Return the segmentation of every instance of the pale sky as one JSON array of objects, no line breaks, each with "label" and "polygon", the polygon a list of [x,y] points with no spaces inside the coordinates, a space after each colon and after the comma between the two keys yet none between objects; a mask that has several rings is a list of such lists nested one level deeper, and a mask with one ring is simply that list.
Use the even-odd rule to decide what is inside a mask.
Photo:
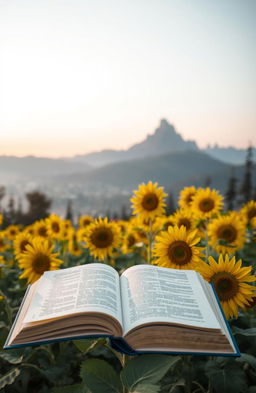
[{"label": "pale sky", "polygon": [[52,156],[67,156],[101,150],[105,148],[124,149],[142,140],[158,126],[161,118],[166,118],[185,139],[194,139],[200,147],[217,142],[222,146],[247,147],[249,142],[256,144],[256,0],[0,0],[0,154]]}]

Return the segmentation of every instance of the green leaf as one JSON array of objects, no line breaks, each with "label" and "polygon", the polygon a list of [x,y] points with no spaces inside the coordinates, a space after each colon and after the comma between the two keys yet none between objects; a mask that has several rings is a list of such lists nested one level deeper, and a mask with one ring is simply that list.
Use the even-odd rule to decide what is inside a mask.
[{"label": "green leaf", "polygon": [[106,339],[104,338],[101,338],[97,339],[89,339],[77,340],[73,340],[74,345],[82,352],[85,353],[87,353],[105,344],[106,343]]},{"label": "green leaf", "polygon": [[236,361],[238,362],[247,363],[256,370],[256,358],[252,355],[244,353],[241,353],[241,357],[237,358]]},{"label": "green leaf", "polygon": [[156,384],[162,377],[166,374],[170,367],[174,366],[181,358],[177,356],[150,354],[135,357],[128,362],[124,368],[121,373],[121,379],[124,385],[128,388],[130,392],[136,392],[138,386],[145,385],[145,384],[152,385]]},{"label": "green leaf", "polygon": [[8,362],[12,364],[17,364],[21,363],[23,359],[23,355],[18,351],[10,350],[12,351],[6,352],[0,352],[0,358],[3,359]]},{"label": "green leaf", "polygon": [[20,369],[16,368],[14,368],[4,375],[5,376],[0,377],[0,389],[4,388],[7,385],[11,385],[15,380],[20,373]]},{"label": "green leaf", "polygon": [[256,328],[254,328],[242,329],[237,327],[233,327],[233,331],[235,334],[239,334],[245,336],[256,336]]},{"label": "green leaf", "polygon": [[89,359],[83,362],[81,366],[80,375],[84,383],[89,390],[93,393],[118,393],[122,392],[122,387],[120,379],[113,367],[109,365],[106,361],[99,359]]},{"label": "green leaf", "polygon": [[222,367],[215,361],[208,361],[205,368],[206,374],[209,378],[212,384],[214,391],[218,392],[233,393],[237,393],[248,392],[248,387],[246,381],[246,377],[244,372],[239,365],[234,362],[230,361],[224,365],[226,367]]},{"label": "green leaf", "polygon": [[136,386],[136,390],[132,392],[137,393],[156,393],[160,392],[160,387],[159,385],[147,384],[140,384]]},{"label": "green leaf", "polygon": [[60,387],[56,387],[51,390],[51,393],[89,393],[89,392],[83,384],[76,384],[74,385],[65,386]]}]

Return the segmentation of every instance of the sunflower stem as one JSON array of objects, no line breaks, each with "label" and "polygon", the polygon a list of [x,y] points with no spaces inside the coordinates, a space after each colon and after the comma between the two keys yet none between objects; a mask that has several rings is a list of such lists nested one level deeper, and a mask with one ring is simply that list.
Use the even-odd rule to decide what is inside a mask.
[{"label": "sunflower stem", "polygon": [[149,231],[147,235],[148,239],[148,251],[147,260],[148,264],[151,264],[152,260],[152,248],[153,240],[152,225],[152,221],[153,220],[149,219]]},{"label": "sunflower stem", "polygon": [[205,228],[206,226],[205,231],[206,247],[206,260],[208,263],[208,257],[210,256],[209,249],[210,251],[209,247],[209,243],[208,228],[208,220],[206,220],[205,223]]}]

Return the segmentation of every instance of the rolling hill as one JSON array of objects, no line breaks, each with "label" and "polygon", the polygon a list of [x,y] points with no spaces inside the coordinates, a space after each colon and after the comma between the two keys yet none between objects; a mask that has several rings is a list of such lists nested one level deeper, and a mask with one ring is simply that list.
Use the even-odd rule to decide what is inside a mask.
[{"label": "rolling hill", "polygon": [[102,168],[98,168],[84,174],[75,174],[58,177],[58,181],[71,184],[84,184],[85,188],[96,184],[104,186],[114,186],[124,190],[131,190],[137,187],[138,184],[151,180],[158,183],[163,186],[169,188],[171,185],[183,182],[187,179],[210,176],[219,171],[227,170],[230,166],[210,157],[206,154],[199,151],[181,151],[161,155],[153,157],[148,157],[141,159],[131,161],[127,161],[106,165]]}]

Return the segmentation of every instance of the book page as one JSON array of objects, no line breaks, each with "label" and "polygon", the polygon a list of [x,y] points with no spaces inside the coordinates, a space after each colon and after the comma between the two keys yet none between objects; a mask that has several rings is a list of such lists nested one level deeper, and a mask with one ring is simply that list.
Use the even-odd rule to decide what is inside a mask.
[{"label": "book page", "polygon": [[99,263],[84,265],[65,269],[45,272],[43,276],[40,278],[38,286],[34,295],[26,316],[23,322],[31,322],[64,316],[81,312],[102,312],[110,315],[117,319],[122,326],[122,317],[120,295],[119,275],[112,267]]},{"label": "book page", "polygon": [[194,271],[163,268],[149,265],[138,265],[128,269],[121,275],[121,293],[123,313],[123,318],[124,334],[136,326],[146,323],[154,322],[165,323],[167,322],[199,327],[215,328],[220,329],[220,325],[205,294],[199,279],[199,275]]}]

